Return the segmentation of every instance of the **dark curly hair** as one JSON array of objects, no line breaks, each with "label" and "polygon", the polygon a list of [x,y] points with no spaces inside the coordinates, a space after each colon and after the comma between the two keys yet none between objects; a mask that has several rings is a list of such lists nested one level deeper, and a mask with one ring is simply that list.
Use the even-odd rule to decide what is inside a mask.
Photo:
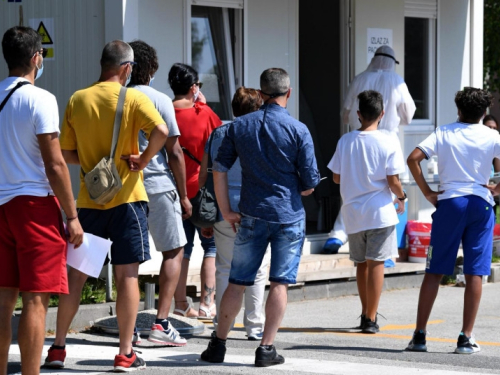
[{"label": "dark curly hair", "polygon": [[461,113],[461,121],[469,123],[478,123],[487,110],[492,104],[492,95],[487,90],[471,87],[464,87],[464,90],[456,92],[455,101],[457,107]]},{"label": "dark curly hair", "polygon": [[252,88],[247,88],[241,85],[236,91],[232,100],[232,104],[233,116],[238,117],[258,110],[262,104],[262,99],[258,91]]},{"label": "dark curly hair", "polygon": [[186,95],[193,84],[197,83],[199,80],[198,72],[192,67],[186,64],[180,63],[174,63],[169,72],[168,79],[169,83],[174,95]]},{"label": "dark curly hair", "polygon": [[130,85],[148,85],[150,80],[155,74],[159,67],[156,49],[141,40],[135,40],[129,44],[134,52],[134,61],[138,64],[133,67]]}]

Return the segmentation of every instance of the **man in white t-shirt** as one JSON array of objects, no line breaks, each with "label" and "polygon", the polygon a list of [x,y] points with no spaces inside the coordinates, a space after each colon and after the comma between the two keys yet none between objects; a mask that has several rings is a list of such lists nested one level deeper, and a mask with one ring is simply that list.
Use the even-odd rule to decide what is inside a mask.
[{"label": "man in white t-shirt", "polygon": [[[395,72],[395,66],[400,63],[396,60],[394,50],[388,46],[381,46],[376,51],[367,69],[355,77],[349,87],[342,109],[342,123],[349,126],[350,130],[358,129],[361,125],[357,117],[358,103],[357,95],[361,92],[367,90],[374,90],[382,94],[384,102],[385,113],[377,129],[389,131],[394,137],[394,141],[400,148],[398,134],[400,125],[406,125],[410,123],[414,115],[416,107],[404,79]],[[335,252],[347,241],[347,237],[340,213],[335,222],[334,227],[330,233],[330,237],[326,242],[324,248],[325,253]],[[393,255],[397,257],[397,247]]]},{"label": "man in white t-shirt", "polygon": [[[66,262],[67,240],[77,247],[83,242],[83,231],[79,222],[72,192],[68,168],[63,158],[59,144],[59,123],[57,102],[52,94],[35,86],[34,82],[43,73],[43,58],[47,51],[42,48],[41,37],[36,31],[28,27],[19,26],[8,29],[3,36],[2,43],[3,54],[9,68],[9,76],[0,83],[0,183],[0,302],[0,373],[7,373],[8,353],[11,340],[11,319],[20,291],[22,295],[23,308],[18,335],[23,373],[38,374],[45,333],[45,320],[50,294],[68,294]],[[63,222],[60,205],[66,214],[67,234]]]},{"label": "man in white t-shirt", "polygon": [[[335,153],[327,167],[333,172],[333,181],[340,185],[340,190],[343,201],[341,212],[350,245],[350,259],[357,264],[356,275],[358,290],[362,306],[361,321],[361,329],[363,333],[375,333],[379,331],[377,320],[377,311],[384,280],[384,262],[392,257],[392,253],[397,246],[395,226],[398,222],[397,213],[404,213],[404,201],[406,197],[398,177],[405,169],[400,147],[392,141],[392,136],[384,131],[377,130],[377,126],[384,115],[382,94],[372,90],[367,90],[358,94],[359,106],[357,113],[361,123],[361,128],[346,134],[339,140]],[[397,198],[393,201],[391,191]],[[398,204],[396,210],[394,204]]]},{"label": "man in white t-shirt", "polygon": [[[482,89],[467,87],[456,93],[455,100],[459,118],[457,122],[439,127],[414,150],[408,158],[408,166],[425,198],[436,207],[433,217],[430,244],[427,255],[426,271],[420,292],[415,332],[407,348],[411,351],[427,351],[426,342],[426,327],[439,287],[442,276],[453,274],[459,247],[461,242],[464,255],[464,271],[466,282],[463,313],[463,325],[457,341],[456,354],[470,354],[479,352],[480,348],[472,336],[472,332],[482,293],[482,276],[490,274],[491,266],[493,231],[495,219],[493,208],[494,202],[492,193],[497,196],[500,191],[500,184],[488,188],[492,159],[500,157],[500,136],[498,132],[488,128],[480,123],[492,101],[491,95]],[[424,159],[428,159],[434,155],[438,155],[439,192],[432,191],[423,177],[420,162]]]}]

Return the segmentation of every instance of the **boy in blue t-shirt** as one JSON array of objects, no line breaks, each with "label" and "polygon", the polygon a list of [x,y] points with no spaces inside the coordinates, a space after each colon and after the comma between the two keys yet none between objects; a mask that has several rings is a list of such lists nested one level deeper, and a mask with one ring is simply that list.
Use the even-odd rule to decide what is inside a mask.
[{"label": "boy in blue t-shirt", "polygon": [[[500,156],[500,135],[480,123],[492,101],[491,95],[483,89],[467,87],[462,91],[457,92],[455,98],[459,118],[457,122],[439,127],[412,152],[408,158],[408,166],[417,184],[427,200],[437,207],[433,217],[430,245],[427,256],[426,273],[421,287],[418,306],[416,330],[406,350],[427,352],[426,341],[426,327],[439,287],[442,276],[453,274],[460,242],[462,243],[464,258],[464,271],[466,282],[464,301],[463,325],[459,335],[455,352],[459,354],[472,354],[480,351],[480,347],[471,336],[480,301],[482,289],[482,276],[490,274],[491,265],[494,216],[492,207],[494,204],[492,192],[496,196],[500,190],[500,185],[488,187],[491,161]],[[438,155],[438,167],[441,191],[437,192],[430,189],[422,174],[420,163],[423,159],[428,159],[434,155]]]},{"label": "boy in blue t-shirt", "polygon": [[[362,125],[360,129],[345,134],[339,141],[334,155],[327,168],[332,169],[334,182],[339,184],[343,203],[341,212],[349,242],[350,259],[357,264],[356,278],[362,306],[361,327],[363,333],[375,333],[379,331],[376,316],[384,279],[384,262],[392,257],[392,253],[397,247],[397,243],[395,226],[399,221],[396,213],[402,214],[405,210],[404,203],[406,197],[399,180],[399,174],[405,171],[404,160],[399,145],[395,143],[392,135],[386,131],[378,130],[378,125],[384,113],[382,95],[376,91],[368,90],[358,94],[359,104],[358,116]],[[399,198],[393,200],[391,191]]]}]

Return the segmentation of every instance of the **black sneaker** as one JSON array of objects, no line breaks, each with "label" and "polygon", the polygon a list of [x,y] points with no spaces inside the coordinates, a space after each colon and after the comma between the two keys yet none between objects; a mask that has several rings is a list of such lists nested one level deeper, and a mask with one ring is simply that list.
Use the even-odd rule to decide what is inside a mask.
[{"label": "black sneaker", "polygon": [[468,337],[462,332],[461,332],[458,338],[457,343],[457,348],[455,349],[455,353],[460,354],[471,354],[476,353],[480,351],[480,345],[475,342],[474,338],[470,337]]},{"label": "black sneaker", "polygon": [[408,351],[423,352],[427,352],[426,341],[426,335],[425,331],[421,330],[414,332],[412,340],[409,343],[406,349]]},{"label": "black sneaker", "polygon": [[201,356],[201,360],[208,362],[215,363],[223,363],[226,351],[226,345],[225,340],[221,340],[217,338],[214,331],[211,339],[206,350],[202,352]]},{"label": "black sneaker", "polygon": [[357,318],[360,318],[360,325],[357,327],[354,328],[358,329],[363,329],[364,326],[366,321],[366,316],[362,314]]},{"label": "black sneaker", "polygon": [[285,361],[283,356],[277,354],[276,349],[274,345],[267,346],[260,346],[256,349],[255,358],[255,367],[267,367],[275,365],[283,364]]},{"label": "black sneaker", "polygon": [[365,318],[365,323],[363,327],[362,328],[362,333],[374,334],[378,332],[379,332],[379,326],[377,323],[377,318],[375,318],[375,321],[370,320],[369,318]]}]

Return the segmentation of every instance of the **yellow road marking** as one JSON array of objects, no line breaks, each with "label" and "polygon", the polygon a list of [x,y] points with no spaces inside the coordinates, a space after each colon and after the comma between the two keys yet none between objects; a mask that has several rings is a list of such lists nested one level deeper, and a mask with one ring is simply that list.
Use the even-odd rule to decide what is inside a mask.
[{"label": "yellow road marking", "polygon": [[[284,332],[300,332],[310,334],[333,334],[341,336],[346,336],[361,335],[364,337],[377,338],[381,337],[386,338],[392,338],[406,340],[412,339],[412,335],[402,335],[386,333],[380,333],[369,335],[358,332],[339,332],[339,329],[319,328],[303,328],[281,327],[280,326],[279,331]],[[381,331],[404,329],[415,329],[415,324],[410,324],[408,325],[388,325],[380,328]],[[456,343],[456,339],[437,338],[431,337],[427,337],[426,340],[433,342]],[[482,346],[493,346],[500,347],[500,342],[495,342],[475,341]],[[444,320],[436,320],[434,321],[429,321],[428,325],[444,323]],[[242,328],[245,326],[239,322],[234,325],[235,328]]]}]

